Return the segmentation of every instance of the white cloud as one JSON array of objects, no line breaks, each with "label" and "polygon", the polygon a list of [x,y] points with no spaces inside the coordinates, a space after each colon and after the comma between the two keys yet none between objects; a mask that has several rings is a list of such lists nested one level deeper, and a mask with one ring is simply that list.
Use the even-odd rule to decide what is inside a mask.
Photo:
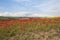
[{"label": "white cloud", "polygon": [[53,17],[57,15],[51,15],[45,14],[39,13],[41,14],[37,13],[33,13],[35,14],[30,14],[26,17]]},{"label": "white cloud", "polygon": [[31,14],[27,16],[29,17],[44,17],[48,15],[38,14],[37,12],[36,14]]},{"label": "white cloud", "polygon": [[[60,16],[60,0],[50,0],[46,3],[38,4],[39,5],[34,5],[31,7],[38,9],[39,10],[38,13],[25,11],[19,12],[0,12],[0,16],[16,16],[25,17],[23,16],[28,17],[39,17],[52,16]],[[13,0],[18,2],[25,1],[31,1],[29,0]]]},{"label": "white cloud", "polygon": [[49,0],[48,2],[37,5],[33,6],[34,7],[40,10],[40,15],[41,13],[44,14],[48,15],[59,16],[60,14],[60,0]]},{"label": "white cloud", "polygon": [[[54,15],[51,15],[40,13],[28,12],[0,12],[0,16],[6,16],[17,17],[50,17]],[[54,16],[56,16],[55,14]]]},{"label": "white cloud", "polygon": [[32,12],[28,12],[22,11],[24,12],[0,12],[0,16],[7,16],[18,17],[22,17],[27,16],[25,15],[30,13]]},{"label": "white cloud", "polygon": [[27,1],[31,1],[29,0],[12,0],[18,2]]}]

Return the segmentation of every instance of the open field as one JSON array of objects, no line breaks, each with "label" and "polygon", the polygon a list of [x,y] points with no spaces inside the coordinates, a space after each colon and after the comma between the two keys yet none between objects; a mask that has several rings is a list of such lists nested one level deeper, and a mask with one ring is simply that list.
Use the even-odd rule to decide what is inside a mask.
[{"label": "open field", "polygon": [[14,20],[12,17],[10,21],[10,19],[8,20],[9,19],[6,20],[2,18],[1,19],[3,20],[0,20],[0,40],[60,40],[60,17],[55,17],[51,18],[53,17],[49,18],[51,17],[45,18],[34,18],[30,17],[32,18],[17,18],[19,19],[14,18]]}]

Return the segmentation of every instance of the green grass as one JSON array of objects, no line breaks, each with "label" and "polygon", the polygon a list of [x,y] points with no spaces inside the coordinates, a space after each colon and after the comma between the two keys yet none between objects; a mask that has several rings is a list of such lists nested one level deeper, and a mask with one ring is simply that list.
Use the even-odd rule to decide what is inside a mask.
[{"label": "green grass", "polygon": [[[18,26],[19,24],[17,21],[14,26],[9,26],[9,28],[6,28],[6,27],[2,29],[0,27],[0,40],[7,40],[11,37],[16,36],[14,35],[20,34],[20,33],[25,31],[26,32],[33,32],[37,30],[39,30],[43,32],[47,32],[51,30],[51,29],[55,29],[60,27],[60,23],[56,24],[47,24],[49,25],[43,24],[38,26],[38,23],[39,25],[41,21],[37,20],[39,21],[34,21],[28,24],[29,23],[22,23],[24,30],[21,30],[20,27],[22,26]],[[24,39],[26,40],[28,38]],[[53,21],[53,20],[52,19],[52,21]]]}]

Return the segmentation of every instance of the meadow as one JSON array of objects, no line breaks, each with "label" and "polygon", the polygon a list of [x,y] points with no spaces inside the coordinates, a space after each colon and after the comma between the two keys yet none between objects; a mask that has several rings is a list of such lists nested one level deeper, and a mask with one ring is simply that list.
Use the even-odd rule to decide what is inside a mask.
[{"label": "meadow", "polygon": [[4,19],[0,19],[0,40],[59,40],[60,38],[60,17],[44,17],[36,18],[32,17],[30,18],[17,18],[19,19],[13,18],[15,19],[11,18],[6,20]]}]

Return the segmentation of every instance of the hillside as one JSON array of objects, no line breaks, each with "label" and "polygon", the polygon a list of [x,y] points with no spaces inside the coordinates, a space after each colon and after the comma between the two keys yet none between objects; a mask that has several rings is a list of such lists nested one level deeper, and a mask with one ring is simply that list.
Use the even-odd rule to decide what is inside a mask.
[{"label": "hillside", "polygon": [[[18,17],[18,18],[17,17],[0,17],[2,20],[0,20],[0,40],[60,40],[60,17],[41,17],[39,18],[39,17],[22,17],[22,18],[21,17]],[[8,18],[6,20],[3,19]],[[12,18],[11,20],[9,18]],[[17,20],[15,20],[17,18]],[[14,18],[14,19],[13,18]],[[8,20],[9,19],[9,20]]]}]

